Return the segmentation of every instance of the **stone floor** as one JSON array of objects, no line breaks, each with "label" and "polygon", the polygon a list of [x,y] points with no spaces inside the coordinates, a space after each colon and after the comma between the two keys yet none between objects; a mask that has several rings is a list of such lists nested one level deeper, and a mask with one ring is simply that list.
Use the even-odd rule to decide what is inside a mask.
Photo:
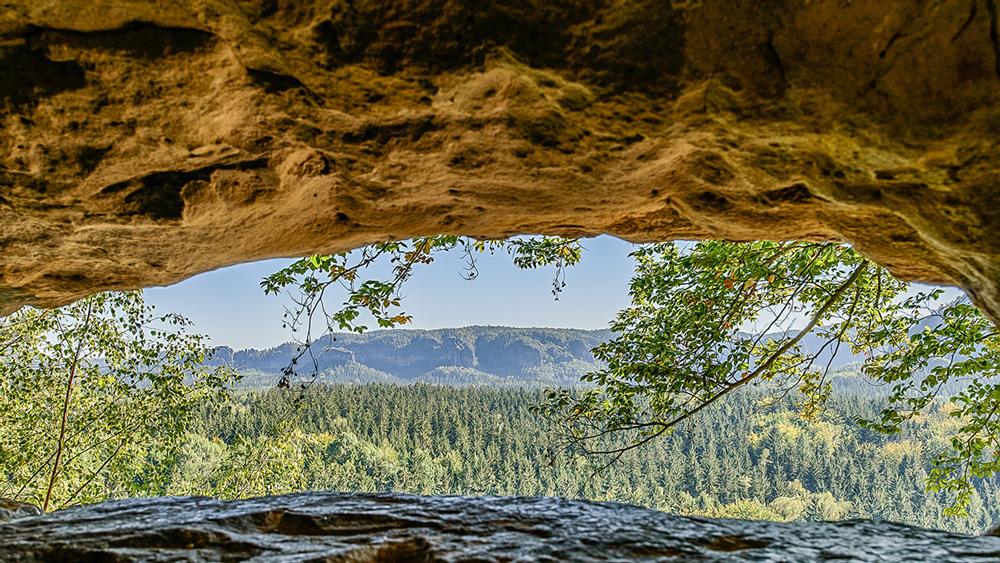
[{"label": "stone floor", "polygon": [[247,500],[222,501],[201,497],[171,497],[115,501],[75,508],[0,524],[0,560],[7,562],[314,562],[579,562],[811,562],[835,560],[845,562],[1000,562],[1000,537],[974,537],[869,520],[828,523],[774,523],[680,517],[618,503],[599,503],[548,498],[451,497],[314,492]]}]

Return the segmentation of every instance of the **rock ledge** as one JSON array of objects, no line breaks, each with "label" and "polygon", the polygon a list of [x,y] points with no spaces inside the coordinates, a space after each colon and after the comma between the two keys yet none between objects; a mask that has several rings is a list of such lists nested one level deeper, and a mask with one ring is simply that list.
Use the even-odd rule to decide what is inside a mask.
[{"label": "rock ledge", "polygon": [[257,562],[460,562],[565,561],[572,562],[623,561],[776,562],[790,563],[835,560],[847,562],[994,562],[1000,559],[1000,537],[973,537],[882,522],[863,521],[788,524],[680,517],[618,503],[601,503],[548,498],[464,497],[312,492],[247,500],[223,501],[202,497],[169,497],[108,502],[0,524],[0,559],[12,562],[60,561],[171,562],[234,561]]}]

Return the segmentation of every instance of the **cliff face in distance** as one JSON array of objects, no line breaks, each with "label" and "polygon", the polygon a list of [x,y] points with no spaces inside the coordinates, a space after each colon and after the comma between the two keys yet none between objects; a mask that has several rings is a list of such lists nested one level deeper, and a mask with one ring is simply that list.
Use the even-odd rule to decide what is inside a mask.
[{"label": "cliff face in distance", "polygon": [[[611,330],[594,330],[492,326],[471,326],[430,330],[398,329],[372,331],[363,334],[339,333],[316,342],[312,347],[318,363],[319,381],[329,383],[407,383],[420,382],[455,385],[485,384],[491,386],[561,387],[579,385],[581,375],[603,368],[603,364],[593,357],[592,348],[615,337]],[[264,350],[234,350],[228,347],[217,348],[210,364],[231,366],[245,376],[243,386],[266,387],[274,384],[297,353],[298,345],[291,343]],[[800,342],[805,349],[818,353],[823,365],[827,363],[843,376],[853,377],[863,359],[842,348],[832,361],[829,353],[822,353],[826,340],[811,333]],[[306,354],[295,367],[299,377],[308,379],[313,368],[311,358]]]},{"label": "cliff face in distance", "polygon": [[[362,334],[342,333],[313,345],[320,372],[319,381],[345,383],[391,382],[402,383],[419,381],[444,384],[484,384],[504,386],[561,386],[577,384],[582,374],[601,368],[590,350],[613,336],[608,330],[557,329],[473,326],[469,327],[431,330],[393,329]],[[268,350],[245,350],[237,352],[225,347],[217,349],[213,362],[232,366],[245,375],[244,386],[271,386],[296,353],[296,345],[288,343]],[[298,364],[298,374],[306,378],[313,367],[306,356]]]},{"label": "cliff face in distance", "polygon": [[578,237],[607,233],[635,242],[680,238],[846,240],[903,278],[964,287],[994,320],[1000,319],[1000,143],[1000,46],[996,0],[929,2],[886,0],[762,2],[758,0],[556,0],[544,2],[456,0],[174,0],[2,0],[0,15],[0,311],[26,304],[57,306],[96,291],[168,284],[216,267],[265,258],[345,250],[388,239],[445,233],[497,238],[530,232]]},{"label": "cliff face in distance", "polygon": [[[342,251],[385,240],[444,233],[496,238],[520,234],[591,236],[605,232],[637,243],[676,238],[845,240],[904,279],[962,286],[993,321],[1000,321],[1000,44],[997,0],[545,0],[0,0],[0,314],[24,305],[59,306],[97,291],[165,285],[214,268],[260,259]],[[8,560],[186,560],[253,559],[386,561],[499,560],[514,552],[540,560],[694,558],[706,560],[990,561],[1000,552],[992,538],[976,540],[875,523],[781,526],[683,521],[620,507],[541,501],[409,500],[334,496],[332,508],[296,511],[306,497],[220,504],[206,499],[154,499],[87,507],[0,525],[0,554]],[[513,350],[517,365],[527,365],[543,352],[531,345]],[[653,543],[677,528],[682,537]],[[478,351],[479,366],[493,361]]]}]

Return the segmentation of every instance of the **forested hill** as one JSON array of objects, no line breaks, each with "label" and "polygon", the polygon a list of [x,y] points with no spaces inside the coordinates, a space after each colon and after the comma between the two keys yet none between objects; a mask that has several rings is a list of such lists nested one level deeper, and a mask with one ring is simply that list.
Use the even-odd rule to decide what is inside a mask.
[{"label": "forested hill", "polygon": [[[597,330],[474,326],[432,330],[414,330],[400,329],[368,332],[364,334],[342,333],[313,345],[319,361],[319,380],[334,383],[360,383],[381,382],[404,383],[421,381],[429,383],[460,385],[483,384],[494,386],[561,386],[577,384],[581,375],[600,367],[590,350],[613,336],[609,330]],[[296,345],[289,343],[272,349],[234,351],[226,346],[217,349],[213,362],[231,365],[244,375],[244,384],[251,387],[272,385],[296,353]],[[311,362],[305,357],[300,364],[302,374],[311,371]]]},{"label": "forested hill", "polygon": [[[613,337],[615,333],[605,330],[472,326],[431,330],[399,329],[373,331],[362,334],[341,333],[316,343],[313,348],[319,363],[318,382],[351,384],[382,383],[402,384],[422,382],[442,385],[541,388],[580,385],[580,377],[603,366],[592,356],[591,349]],[[296,353],[296,344],[288,343],[271,349],[235,351],[228,347],[219,347],[210,363],[233,366],[243,377],[241,388],[265,388],[275,384]],[[840,352],[832,362],[831,383],[835,392],[874,396],[886,394],[889,390],[876,388],[861,376],[859,359],[842,346]],[[301,359],[296,367],[300,377],[311,381],[312,363],[308,355]],[[824,341],[810,334],[801,342],[806,349],[819,351]],[[821,364],[825,365],[830,356],[824,355]]]}]

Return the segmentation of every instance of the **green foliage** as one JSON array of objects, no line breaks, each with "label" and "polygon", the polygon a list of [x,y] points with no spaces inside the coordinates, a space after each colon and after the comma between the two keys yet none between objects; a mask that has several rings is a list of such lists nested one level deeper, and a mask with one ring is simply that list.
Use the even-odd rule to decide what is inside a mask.
[{"label": "green foliage", "polygon": [[251,496],[278,495],[302,490],[302,473],[306,447],[316,442],[313,438],[304,434],[291,423],[274,425],[269,432],[253,439],[242,436],[236,437],[228,447],[218,472],[218,479],[213,482],[211,489],[213,496],[221,498],[244,498]]},{"label": "green foliage", "polygon": [[[919,293],[896,307],[896,333],[876,333],[873,338],[883,351],[864,366],[865,374],[874,379],[892,384],[891,408],[883,410],[879,418],[872,421],[862,419],[857,422],[880,432],[897,433],[902,422],[919,416],[931,406],[942,386],[954,381],[967,383],[951,400],[955,407],[949,414],[962,424],[952,437],[950,447],[937,456],[929,478],[930,488],[958,491],[958,502],[947,510],[949,514],[964,516],[971,499],[973,478],[994,475],[1000,468],[1000,388],[994,376],[1000,363],[1000,336],[995,325],[979,313],[978,309],[967,303],[953,303],[926,316],[916,314],[928,296]],[[922,378],[910,377],[915,373],[924,373]]]},{"label": "green foliage", "polygon": [[[817,422],[797,416],[793,396],[761,412],[752,392],[735,392],[702,412],[697,424],[625,453],[617,464],[592,477],[595,465],[589,461],[549,464],[547,420],[530,409],[545,397],[540,391],[423,385],[319,385],[313,386],[294,416],[298,426],[301,455],[275,456],[271,476],[280,468],[299,481],[274,477],[280,491],[294,486],[305,490],[390,491],[425,494],[547,495],[627,502],[665,511],[716,517],[767,519],[784,521],[875,518],[978,534],[1000,514],[1000,479],[974,479],[969,519],[944,518],[941,511],[955,501],[954,491],[925,491],[922,485],[936,450],[946,446],[955,421],[945,406],[902,425],[900,434],[884,435],[853,424],[854,418],[874,416],[887,405],[886,399],[834,396]],[[239,443],[258,443],[257,450],[272,442],[274,421],[287,416],[287,389],[237,394],[230,404],[205,406],[188,439],[198,454],[189,453],[179,464],[170,492],[233,496],[216,488],[230,470],[257,471],[258,458]],[[242,494],[252,496],[276,491],[260,478]],[[197,468],[216,468],[208,479],[197,477],[211,472]]]},{"label": "green foliage", "polygon": [[319,438],[300,432],[292,423],[274,425],[270,431],[253,436],[235,436],[230,443],[190,433],[171,464],[172,472],[164,490],[168,495],[209,495],[219,498],[242,498],[290,493],[307,489],[304,478],[305,457],[309,448],[315,449],[320,443]]},{"label": "green foliage", "polygon": [[[611,328],[619,336],[595,349],[595,356],[609,366],[584,377],[597,386],[580,395],[570,391],[551,391],[539,409],[559,425],[558,447],[572,455],[609,455],[612,464],[622,453],[673,431],[724,396],[747,385],[760,385],[772,398],[798,391],[800,415],[813,420],[821,414],[831,391],[829,365],[819,361],[825,350],[845,345],[866,358],[862,371],[876,383],[894,385],[889,404],[874,421],[859,417],[859,424],[882,433],[899,433],[904,422],[928,410],[941,386],[957,379],[969,384],[952,400],[956,406],[951,415],[964,422],[928,479],[930,487],[959,493],[950,513],[961,514],[971,499],[972,479],[997,472],[1000,430],[1000,388],[989,380],[998,364],[998,330],[970,304],[961,302],[935,308],[940,291],[906,295],[907,286],[845,245],[822,243],[735,243],[707,241],[684,250],[673,244],[651,245],[634,252],[638,268],[631,285],[632,306],[618,314]],[[811,333],[826,342],[819,350],[809,351],[800,344]]]},{"label": "green foliage", "polygon": [[[996,327],[965,301],[938,307],[939,290],[909,295],[907,286],[845,244],[789,242],[732,243],[708,240],[685,250],[671,243],[646,246],[633,253],[639,265],[631,286],[632,306],[618,314],[612,326],[618,337],[595,348],[595,357],[607,365],[583,378],[594,387],[579,394],[574,390],[551,390],[537,410],[557,423],[555,450],[574,456],[610,456],[609,466],[628,452],[689,423],[725,396],[748,385],[760,386],[773,401],[795,391],[801,416],[812,420],[821,416],[833,387],[829,359],[843,346],[866,358],[861,372],[875,383],[892,387],[888,405],[876,416],[856,419],[860,426],[886,434],[899,433],[903,424],[929,410],[940,390],[962,383],[950,415],[962,422],[928,478],[930,488],[958,493],[949,514],[964,515],[972,499],[973,480],[1000,470],[1000,387],[991,381],[1000,352]],[[292,360],[279,387],[288,387],[299,357],[311,348],[315,314],[322,311],[327,333],[337,329],[362,332],[367,328],[355,322],[367,310],[383,329],[409,322],[410,318],[399,310],[398,288],[410,277],[416,264],[433,262],[433,253],[462,247],[470,260],[470,278],[475,276],[474,253],[507,248],[519,266],[557,265],[554,293],[559,294],[562,268],[579,260],[579,248],[569,241],[551,238],[485,242],[442,236],[366,247],[358,255],[313,256],[271,276],[261,284],[270,293],[295,285],[301,291],[289,321],[294,331],[305,326],[304,350]],[[395,265],[391,279],[361,281],[359,272],[385,255]],[[324,291],[333,283],[343,283],[350,295],[340,309],[325,310]],[[803,346],[806,337],[817,337],[825,343],[816,351]],[[456,373],[434,373],[447,382]],[[320,373],[318,361],[313,355],[313,375]]]},{"label": "green foliage", "polygon": [[[602,367],[593,357],[590,349],[611,337],[610,331],[590,331],[571,329],[526,328],[475,326],[469,327],[429,330],[402,329],[371,331],[364,334],[337,333],[334,338],[325,338],[314,343],[324,351],[316,353],[318,369],[314,380],[329,383],[401,383],[421,381],[435,384],[547,387],[578,386],[580,375]],[[281,376],[277,367],[288,365],[297,353],[295,344],[286,344],[269,350],[219,351],[216,361],[235,367],[243,375],[240,388],[261,388],[273,386]],[[290,381],[294,384],[312,379],[297,378]]]},{"label": "green foliage", "polygon": [[726,518],[748,520],[758,520],[782,522],[794,521],[802,516],[801,512],[794,514],[786,514],[774,511],[769,505],[765,505],[754,499],[744,499],[732,503],[711,508],[706,510],[692,510],[689,514],[700,515],[717,518]]},{"label": "green foliage", "polygon": [[[314,377],[321,371],[312,344],[324,335],[331,335],[337,330],[362,333],[369,328],[358,320],[364,311],[370,314],[380,328],[390,328],[410,323],[411,317],[401,310],[400,291],[405,282],[412,276],[416,265],[433,263],[435,254],[461,248],[466,258],[470,280],[478,275],[475,259],[476,254],[504,250],[513,256],[515,264],[522,268],[533,268],[550,265],[556,268],[552,293],[557,296],[565,284],[565,268],[578,263],[582,250],[577,241],[553,237],[536,237],[528,239],[480,240],[448,235],[418,238],[407,241],[390,241],[335,255],[315,255],[302,259],[264,279],[260,284],[266,295],[294,287],[298,293],[293,298],[294,306],[285,313],[285,324],[294,334],[304,330],[296,355],[285,369],[279,386],[288,388],[298,372],[299,361],[308,353],[311,360],[310,375]],[[362,272],[385,259],[392,266],[391,275],[384,279],[365,279]],[[346,300],[338,307],[330,306],[324,301],[327,290],[333,286],[340,286],[348,292]],[[299,383],[300,391],[308,384]],[[293,400],[301,401],[301,394]]]},{"label": "green foliage", "polygon": [[806,489],[799,480],[788,482],[788,495],[776,498],[766,508],[778,516],[781,521],[791,521],[805,518],[816,521],[829,521],[840,520],[850,511],[851,502],[838,500],[828,491],[814,493]]},{"label": "green foliage", "polygon": [[152,459],[168,459],[182,442],[194,408],[205,401],[220,400],[237,376],[228,368],[208,368],[203,365],[211,350],[202,336],[187,333],[188,320],[176,315],[155,316],[138,292],[97,294],[60,309],[44,310],[26,308],[2,321],[0,328],[0,420],[0,496],[27,501],[49,509],[118,497],[151,494],[161,486],[168,468]]},{"label": "green foliage", "polygon": [[[289,287],[298,289],[295,309],[286,315],[287,323],[295,332],[303,328],[312,336],[312,323],[317,313],[322,311],[327,331],[342,330],[363,333],[368,327],[357,322],[363,310],[370,313],[380,328],[389,328],[411,322],[411,317],[400,310],[399,290],[413,274],[415,265],[433,263],[435,254],[461,248],[467,258],[470,278],[476,277],[475,254],[507,250],[518,267],[529,269],[550,265],[557,268],[552,292],[557,296],[564,286],[564,268],[577,264],[581,256],[581,248],[576,241],[553,237],[542,237],[485,241],[449,235],[415,238],[408,241],[390,241],[335,255],[315,255],[301,259],[264,279],[260,284],[266,294],[277,293]],[[335,283],[348,290],[348,297],[339,309],[326,309],[323,300],[326,290]],[[387,260],[392,266],[392,274],[387,280],[364,279],[362,272],[382,260]]]}]

